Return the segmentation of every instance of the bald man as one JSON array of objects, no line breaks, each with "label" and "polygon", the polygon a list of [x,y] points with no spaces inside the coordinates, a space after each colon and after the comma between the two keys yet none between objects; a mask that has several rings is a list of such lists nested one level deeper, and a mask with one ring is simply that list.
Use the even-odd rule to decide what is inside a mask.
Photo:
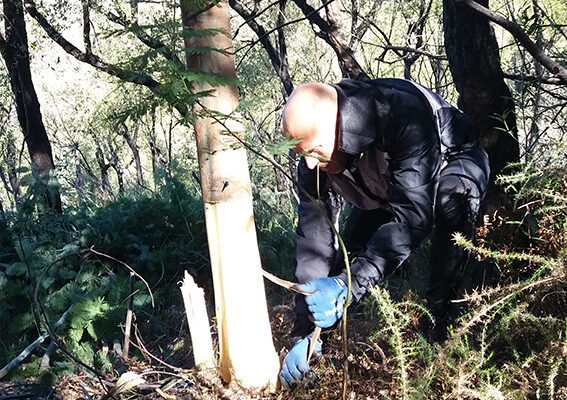
[{"label": "bald man", "polygon": [[[360,300],[369,288],[378,284],[399,266],[433,229],[430,257],[430,278],[426,301],[436,321],[433,340],[443,340],[446,334],[448,309],[461,281],[468,254],[451,241],[453,233],[459,232],[472,239],[478,217],[480,202],[485,193],[489,174],[488,158],[478,141],[477,133],[469,118],[433,92],[413,82],[400,79],[379,79],[368,81],[344,80],[337,84],[310,83],[298,87],[289,98],[283,113],[283,128],[288,137],[300,140],[295,149],[301,156],[298,172],[299,184],[315,198],[319,206],[337,227],[340,207],[339,195],[353,206],[345,226],[344,236],[348,251],[357,256],[351,267],[351,294],[355,301]],[[300,197],[299,218],[296,234],[296,278],[302,289],[313,293],[307,296],[297,295],[295,305],[296,318],[291,335],[292,347],[283,362],[280,380],[285,389],[292,388],[310,372],[305,357],[314,326],[325,328],[332,326],[341,318],[347,293],[346,273],[335,235],[316,205],[302,193]]]}]

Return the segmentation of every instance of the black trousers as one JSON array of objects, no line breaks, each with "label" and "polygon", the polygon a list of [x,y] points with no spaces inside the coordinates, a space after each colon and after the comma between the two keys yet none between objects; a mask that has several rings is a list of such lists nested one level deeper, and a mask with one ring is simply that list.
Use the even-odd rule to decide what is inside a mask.
[{"label": "black trousers", "polygon": [[[426,296],[428,307],[437,321],[446,319],[451,300],[455,299],[464,274],[470,253],[456,245],[453,239],[454,233],[459,232],[467,239],[472,240],[479,220],[480,203],[485,194],[489,175],[488,160],[484,151],[480,147],[465,154],[460,154],[448,160],[439,177],[435,204],[434,221],[429,259],[430,277]],[[363,252],[369,239],[380,226],[390,221],[393,215],[383,209],[365,210],[353,207],[346,221],[342,236],[348,250],[351,255]],[[309,334],[313,329],[303,295],[297,295],[295,299],[296,320],[291,334],[292,342]],[[314,279],[330,275],[338,275],[344,267],[340,250],[338,261],[330,273],[326,272],[310,271]]]}]

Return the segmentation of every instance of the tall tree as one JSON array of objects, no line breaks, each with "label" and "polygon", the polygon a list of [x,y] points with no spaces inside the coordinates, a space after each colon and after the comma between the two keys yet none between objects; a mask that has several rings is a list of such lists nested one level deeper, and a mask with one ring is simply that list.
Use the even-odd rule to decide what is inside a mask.
[{"label": "tall tree", "polygon": [[[225,381],[239,383],[245,387],[256,387],[275,386],[279,369],[279,361],[273,345],[261,272],[261,267],[253,215],[251,186],[245,149],[239,145],[239,139],[229,132],[242,136],[242,129],[232,115],[239,103],[237,88],[234,84],[215,86],[203,81],[194,81],[192,87],[194,93],[209,93],[195,104],[194,110],[196,117],[195,127],[210,256],[213,278],[219,338],[221,375]],[[204,8],[198,7],[195,1],[182,1],[183,24],[186,28],[185,41],[190,69],[219,77],[235,79],[236,75],[230,31],[229,7],[227,0],[208,4]],[[209,51],[195,51],[191,49],[209,49]],[[210,32],[204,36],[198,32]]]},{"label": "tall tree", "polygon": [[61,212],[61,201],[59,192],[56,186],[49,185],[50,174],[54,169],[54,164],[51,146],[43,121],[39,103],[33,83],[30,66],[30,61],[26,27],[23,9],[21,0],[4,0],[3,9],[6,39],[0,35],[0,51],[4,60],[9,73],[11,86],[14,96],[19,123],[30,155],[33,173],[41,188],[42,194],[48,207],[57,212]]},{"label": "tall tree", "polygon": [[[517,134],[515,107],[510,90],[504,81],[500,60],[499,47],[492,28],[487,18],[474,12],[469,6],[452,0],[443,0],[445,47],[450,69],[459,95],[458,106],[471,116],[479,129],[481,141],[489,156],[491,169],[490,187],[485,202],[485,207],[488,212],[494,211],[497,207],[504,203],[506,198],[502,190],[494,184],[494,177],[501,173],[507,164],[519,161],[519,146]],[[488,0],[477,0],[478,4],[488,7]]]}]

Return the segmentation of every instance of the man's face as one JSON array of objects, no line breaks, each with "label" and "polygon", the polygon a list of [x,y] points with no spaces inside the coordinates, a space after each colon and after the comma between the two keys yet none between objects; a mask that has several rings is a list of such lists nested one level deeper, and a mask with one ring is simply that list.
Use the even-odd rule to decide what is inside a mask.
[{"label": "man's face", "polygon": [[311,140],[307,139],[303,140],[295,147],[295,151],[305,157],[306,164],[309,169],[314,169],[318,166],[320,170],[330,174],[338,174],[344,171],[346,163],[346,154],[336,150],[335,142],[336,136],[335,134],[329,135],[312,135]]}]

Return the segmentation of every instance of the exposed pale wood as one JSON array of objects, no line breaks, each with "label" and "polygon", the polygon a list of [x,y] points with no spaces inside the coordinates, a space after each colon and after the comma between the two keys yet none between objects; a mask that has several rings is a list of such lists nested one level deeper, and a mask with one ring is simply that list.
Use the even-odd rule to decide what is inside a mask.
[{"label": "exposed pale wood", "polygon": [[[205,82],[192,82],[193,92],[213,91],[211,95],[200,99],[192,111],[198,116],[195,127],[210,256],[215,296],[216,313],[219,335],[219,365],[222,377],[227,382],[235,382],[246,388],[267,388],[275,389],[279,370],[279,360],[273,344],[261,271],[261,267],[253,215],[251,188],[246,152],[238,143],[234,136],[243,134],[241,125],[235,122],[233,114],[239,103],[237,85],[212,86]],[[213,48],[224,50],[201,53],[187,52],[189,68],[232,78],[236,77],[230,28],[229,6],[224,0],[206,10],[190,9],[191,2],[182,2],[184,25],[191,29],[223,29],[227,33],[210,36],[191,36],[185,39],[186,47]],[[224,119],[223,124],[219,123],[218,118]],[[223,114],[231,118],[221,117],[219,113]]]},{"label": "exposed pale wood", "polygon": [[180,288],[185,306],[186,314],[191,337],[195,365],[200,369],[213,367],[215,363],[215,359],[210,329],[209,321],[203,289],[198,286],[191,275],[185,270],[184,279]]},{"label": "exposed pale wood", "polygon": [[219,333],[221,375],[226,382],[235,380],[245,387],[262,387],[268,385],[275,389],[279,367],[279,360],[273,345],[262,277],[253,216],[251,198],[241,198],[233,201],[213,204],[205,203],[205,211],[213,275],[217,321]]},{"label": "exposed pale wood", "polygon": [[130,272],[130,293],[128,301],[128,306],[125,323],[124,333],[123,350],[122,357],[124,360],[128,360],[129,356],[130,339],[133,314],[134,287],[135,280],[135,276],[133,272]]}]

